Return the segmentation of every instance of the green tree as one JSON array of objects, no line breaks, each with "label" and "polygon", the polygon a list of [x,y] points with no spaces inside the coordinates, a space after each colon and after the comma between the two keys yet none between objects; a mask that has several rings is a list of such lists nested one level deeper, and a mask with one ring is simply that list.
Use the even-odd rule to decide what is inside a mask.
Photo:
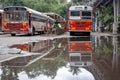
[{"label": "green tree", "polygon": [[22,0],[1,0],[1,4],[4,6],[15,6],[16,5],[21,6],[25,5]]},{"label": "green tree", "polygon": [[111,31],[112,30],[112,26],[110,25],[112,25],[114,20],[113,11],[113,5],[112,4],[110,5],[106,6],[108,7],[102,6],[101,7],[101,13],[102,14],[98,15],[98,20],[101,21],[102,21],[103,27],[108,26],[109,26],[109,29],[107,30]]}]

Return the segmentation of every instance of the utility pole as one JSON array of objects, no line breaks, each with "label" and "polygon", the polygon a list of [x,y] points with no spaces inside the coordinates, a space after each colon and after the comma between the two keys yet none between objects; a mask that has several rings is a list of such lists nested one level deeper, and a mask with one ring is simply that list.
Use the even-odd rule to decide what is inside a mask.
[{"label": "utility pole", "polygon": [[118,21],[118,15],[119,7],[118,9],[119,5],[119,1],[117,0],[113,0],[113,5],[114,9],[113,7],[114,11],[114,19],[113,30],[113,34],[117,34]]},{"label": "utility pole", "polygon": [[0,0],[0,9],[4,8],[3,7],[2,2],[2,0]]}]

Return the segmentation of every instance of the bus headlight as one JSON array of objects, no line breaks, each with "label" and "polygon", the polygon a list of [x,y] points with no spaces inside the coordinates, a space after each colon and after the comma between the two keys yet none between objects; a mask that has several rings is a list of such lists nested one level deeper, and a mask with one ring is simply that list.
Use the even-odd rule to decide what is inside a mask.
[{"label": "bus headlight", "polygon": [[77,28],[73,27],[72,26],[71,30],[75,30]]},{"label": "bus headlight", "polygon": [[84,28],[87,30],[89,30],[89,28]]},{"label": "bus headlight", "polygon": [[3,22],[3,26],[2,30],[6,30],[7,28],[7,23],[5,22]]},{"label": "bus headlight", "polygon": [[22,23],[23,27],[27,27],[28,25],[28,23],[26,22],[24,22]]},{"label": "bus headlight", "polygon": [[7,27],[7,23],[5,21],[3,24],[4,27]]}]

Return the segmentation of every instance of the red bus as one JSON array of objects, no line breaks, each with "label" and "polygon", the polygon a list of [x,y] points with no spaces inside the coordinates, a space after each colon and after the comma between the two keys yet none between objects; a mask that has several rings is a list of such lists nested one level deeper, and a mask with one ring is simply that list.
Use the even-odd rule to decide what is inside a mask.
[{"label": "red bus", "polygon": [[8,33],[12,35],[10,36],[15,36],[17,34],[27,34],[34,35],[36,31],[37,32],[40,33],[45,31],[46,27],[47,27],[48,23],[49,20],[54,22],[54,20],[40,12],[36,11],[26,7],[22,6],[9,6],[4,8],[4,12],[3,17],[4,17],[3,21],[3,25],[2,30],[4,33]]},{"label": "red bus", "polygon": [[86,6],[82,5],[80,6],[72,6],[69,8],[68,15],[68,26],[70,35],[79,34],[83,34],[84,33],[90,35],[90,33],[92,30],[92,24],[93,12],[93,8],[90,6]]},{"label": "red bus", "polygon": [[3,10],[0,10],[0,33],[2,30],[2,20],[3,16],[2,18],[3,12]]},{"label": "red bus", "polygon": [[90,41],[90,37],[71,37],[68,42],[69,47],[68,50],[68,60],[70,64],[70,66],[79,66],[77,67],[82,66],[90,66],[92,63],[92,42]]}]

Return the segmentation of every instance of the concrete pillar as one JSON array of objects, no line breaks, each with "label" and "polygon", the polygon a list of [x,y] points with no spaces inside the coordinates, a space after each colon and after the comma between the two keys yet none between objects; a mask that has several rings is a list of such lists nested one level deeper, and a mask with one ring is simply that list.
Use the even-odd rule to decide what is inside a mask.
[{"label": "concrete pillar", "polygon": [[113,53],[112,66],[112,70],[115,70],[113,69],[118,67],[118,47],[117,36],[115,34],[113,37]]},{"label": "concrete pillar", "polygon": [[98,24],[98,20],[99,19],[95,18],[95,32],[99,30],[97,29],[98,27],[97,22]]},{"label": "concrete pillar", "polygon": [[117,24],[118,22],[118,18],[120,9],[119,7],[120,3],[119,5],[120,1],[120,0],[117,0]]},{"label": "concrete pillar", "polygon": [[[99,21],[98,24],[98,32],[102,31],[101,30],[102,25],[102,21]],[[102,14],[100,13],[100,9],[98,9],[98,15]]]},{"label": "concrete pillar", "polygon": [[[95,21],[94,26],[95,30],[94,28],[95,32],[98,31],[98,19],[99,18],[95,17]],[[95,15],[96,16],[98,16],[98,9]]]},{"label": "concrete pillar", "polygon": [[118,21],[118,17],[119,9],[119,0],[113,0],[114,13],[114,19],[113,30],[113,34],[117,34]]},{"label": "concrete pillar", "polygon": [[120,0],[118,0],[118,14],[120,17]]}]

